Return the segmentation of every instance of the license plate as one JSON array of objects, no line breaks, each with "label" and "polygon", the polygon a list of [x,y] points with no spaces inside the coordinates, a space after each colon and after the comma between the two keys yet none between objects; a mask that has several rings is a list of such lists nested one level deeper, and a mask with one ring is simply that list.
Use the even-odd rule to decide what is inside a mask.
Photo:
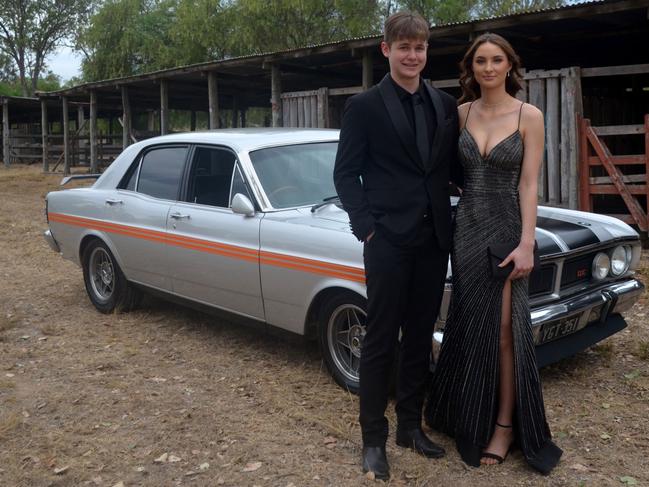
[{"label": "license plate", "polygon": [[542,325],[539,336],[539,343],[545,343],[573,333],[578,330],[581,315],[568,317],[558,321]]}]

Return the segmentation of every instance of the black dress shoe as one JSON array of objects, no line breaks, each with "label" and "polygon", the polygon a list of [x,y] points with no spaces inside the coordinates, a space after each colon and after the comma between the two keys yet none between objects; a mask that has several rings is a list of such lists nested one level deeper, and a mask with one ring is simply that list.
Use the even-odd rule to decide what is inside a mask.
[{"label": "black dress shoe", "polygon": [[362,450],[362,467],[364,473],[373,472],[376,479],[383,480],[388,480],[390,476],[389,471],[389,465],[387,460],[385,446],[369,447],[364,446]]},{"label": "black dress shoe", "polygon": [[416,428],[409,430],[397,430],[396,441],[397,445],[402,447],[409,448],[422,455],[428,458],[440,458],[445,455],[445,451],[443,448],[432,441],[425,435],[421,428]]}]

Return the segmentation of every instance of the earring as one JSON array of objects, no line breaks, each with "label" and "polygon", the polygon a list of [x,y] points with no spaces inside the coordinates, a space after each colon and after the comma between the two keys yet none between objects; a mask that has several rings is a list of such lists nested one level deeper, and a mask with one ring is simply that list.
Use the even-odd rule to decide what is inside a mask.
[{"label": "earring", "polygon": [[509,77],[510,77],[510,71],[508,71],[506,76]]}]

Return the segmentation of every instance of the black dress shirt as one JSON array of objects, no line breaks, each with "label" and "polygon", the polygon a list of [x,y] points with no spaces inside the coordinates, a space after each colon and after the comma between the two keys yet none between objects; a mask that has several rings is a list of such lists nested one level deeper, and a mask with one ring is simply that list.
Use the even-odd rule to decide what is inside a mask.
[{"label": "black dress shirt", "polygon": [[[424,102],[424,110],[426,119],[427,127],[426,133],[428,138],[428,144],[430,148],[436,128],[436,116],[434,107],[431,99],[423,85],[424,81],[420,79],[420,83],[417,92]],[[390,79],[395,89],[404,109],[408,121],[414,134],[415,133],[414,110],[413,104],[414,102],[414,96],[394,81],[390,75]]]}]

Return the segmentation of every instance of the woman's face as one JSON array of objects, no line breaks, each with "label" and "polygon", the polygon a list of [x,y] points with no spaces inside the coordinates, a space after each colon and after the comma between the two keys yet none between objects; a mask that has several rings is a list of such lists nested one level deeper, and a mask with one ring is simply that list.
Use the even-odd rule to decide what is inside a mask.
[{"label": "woman's face", "polygon": [[490,42],[485,42],[476,49],[472,62],[472,69],[477,83],[483,88],[491,89],[505,84],[507,74],[512,66],[505,52],[497,45]]}]

